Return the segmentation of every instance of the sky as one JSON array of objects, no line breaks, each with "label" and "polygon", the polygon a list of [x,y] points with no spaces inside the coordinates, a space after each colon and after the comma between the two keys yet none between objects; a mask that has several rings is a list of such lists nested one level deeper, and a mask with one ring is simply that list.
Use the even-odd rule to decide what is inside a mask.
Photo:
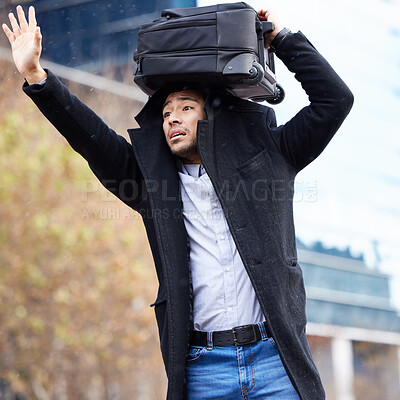
[{"label": "sky", "polygon": [[[295,32],[301,30],[328,61],[351,89],[355,97],[353,109],[336,135],[320,157],[300,172],[296,180],[295,211],[295,222],[297,237],[308,245],[321,240],[326,247],[349,248],[354,257],[363,253],[368,267],[390,275],[392,279],[392,294],[395,306],[400,309],[400,128],[398,120],[400,112],[400,0],[338,0],[331,2],[312,0],[270,0],[266,1],[248,0],[247,3],[257,10],[268,8],[277,12],[283,25]],[[276,64],[277,81],[285,88],[286,98],[280,105],[274,106],[279,125],[284,123],[309,102],[300,85],[282,63],[278,60]],[[221,0],[216,1],[198,0],[198,6],[233,2]]]}]

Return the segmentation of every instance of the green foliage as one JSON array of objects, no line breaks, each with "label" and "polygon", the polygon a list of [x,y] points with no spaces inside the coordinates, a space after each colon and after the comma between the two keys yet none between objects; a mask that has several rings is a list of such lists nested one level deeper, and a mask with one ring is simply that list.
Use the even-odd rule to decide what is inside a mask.
[{"label": "green foliage", "polygon": [[[145,306],[153,300],[155,289],[154,276],[148,252],[143,255],[143,248],[148,249],[141,224],[137,219],[107,219],[95,218],[99,209],[113,207],[126,212],[126,207],[119,202],[104,201],[105,190],[96,184],[99,189],[92,193],[83,193],[86,182],[95,181],[85,161],[73,151],[35,109],[31,103],[25,103],[22,107],[8,111],[0,117],[0,315],[0,376],[9,380],[35,398],[33,384],[39,384],[50,396],[54,395],[60,373],[67,384],[68,398],[84,398],[88,381],[98,382],[97,377],[102,376],[101,387],[105,392],[108,382],[123,382],[125,375],[131,376],[129,359],[134,363],[140,352],[136,349],[156,343],[150,338],[154,331],[153,313],[148,306],[138,311],[132,308],[132,301],[140,299]],[[82,216],[89,209],[88,218]]]}]

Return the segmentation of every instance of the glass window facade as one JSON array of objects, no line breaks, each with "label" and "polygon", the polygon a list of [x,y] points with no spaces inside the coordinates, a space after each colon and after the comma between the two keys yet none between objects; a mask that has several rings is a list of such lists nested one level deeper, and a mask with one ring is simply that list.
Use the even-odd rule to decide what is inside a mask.
[{"label": "glass window facade", "polygon": [[36,0],[24,4],[24,8],[34,4],[36,9],[38,23],[42,30],[43,36],[43,57],[53,62],[72,67],[78,67],[91,72],[97,72],[110,67],[133,65],[133,54],[136,48],[136,42],[137,32],[140,26],[159,17],[162,10],[168,8],[183,8],[196,6],[196,0],[83,0]]}]

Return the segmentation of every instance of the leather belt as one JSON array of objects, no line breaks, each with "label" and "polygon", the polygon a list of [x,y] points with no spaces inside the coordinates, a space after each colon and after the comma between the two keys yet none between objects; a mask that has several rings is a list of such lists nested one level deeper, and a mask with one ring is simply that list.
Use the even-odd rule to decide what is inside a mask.
[{"label": "leather belt", "polygon": [[[221,331],[213,331],[212,336],[212,340],[213,346],[226,346],[233,345],[240,346],[254,343],[260,340],[262,336],[258,325],[245,325],[243,326],[235,327],[229,330]],[[207,332],[198,331],[194,331],[192,336],[191,345],[195,346],[208,347]],[[264,325],[268,338],[270,335],[264,321]]]}]

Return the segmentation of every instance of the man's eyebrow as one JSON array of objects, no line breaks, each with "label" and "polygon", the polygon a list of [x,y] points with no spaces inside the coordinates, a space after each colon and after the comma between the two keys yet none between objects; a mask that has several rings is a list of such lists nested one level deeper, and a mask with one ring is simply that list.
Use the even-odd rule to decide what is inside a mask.
[{"label": "man's eyebrow", "polygon": [[163,111],[165,107],[170,103],[171,103],[171,100],[169,100],[163,104],[162,109]]},{"label": "man's eyebrow", "polygon": [[[183,101],[188,100],[198,103],[200,102],[195,98],[191,96],[182,96],[177,98],[178,101]],[[163,104],[162,109],[163,110],[170,102],[171,104],[171,100],[169,100]]]},{"label": "man's eyebrow", "polygon": [[189,100],[199,103],[199,102],[196,98],[189,96],[181,96],[183,97],[178,97],[178,100],[182,101]]}]

